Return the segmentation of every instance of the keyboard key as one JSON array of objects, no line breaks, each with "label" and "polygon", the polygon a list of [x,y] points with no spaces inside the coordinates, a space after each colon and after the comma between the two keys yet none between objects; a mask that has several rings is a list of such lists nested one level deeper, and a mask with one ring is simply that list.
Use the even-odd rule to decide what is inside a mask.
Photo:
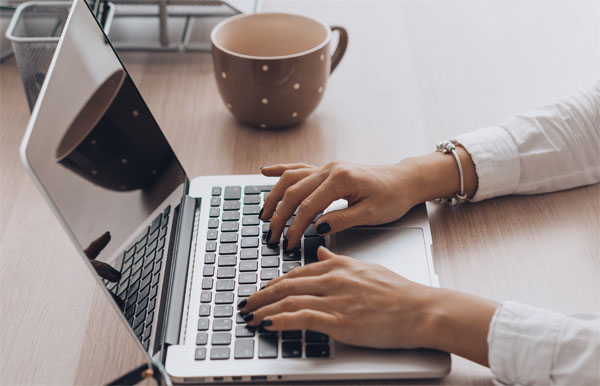
[{"label": "keyboard key", "polygon": [[212,293],[209,291],[202,291],[201,294],[201,303],[210,303],[212,299]]},{"label": "keyboard key", "polygon": [[228,255],[233,254],[233,255],[237,254],[237,244],[221,244],[219,247],[219,254],[222,255]]},{"label": "keyboard key", "polygon": [[209,319],[207,318],[200,318],[198,321],[198,331],[204,331],[208,330],[209,326]]},{"label": "keyboard key", "polygon": [[279,245],[275,244],[277,245],[268,245],[262,246],[261,251],[261,255],[264,256],[279,256]]},{"label": "keyboard key", "polygon": [[314,331],[310,330],[306,330],[305,337],[306,342],[309,343],[325,343],[329,342],[329,338],[328,335],[324,334]]},{"label": "keyboard key", "polygon": [[218,263],[219,267],[228,266],[235,266],[237,261],[237,259],[235,255],[222,255],[224,256],[219,256],[219,260]]},{"label": "keyboard key", "polygon": [[220,241],[222,243],[237,243],[238,239],[238,233],[236,232],[225,232],[221,234]]},{"label": "keyboard key", "polygon": [[208,222],[208,228],[210,229],[214,229],[218,228],[219,224],[219,219],[217,218],[210,218]]},{"label": "keyboard key", "polygon": [[218,207],[211,207],[209,210],[209,217],[219,217],[220,213],[220,208]]},{"label": "keyboard key", "polygon": [[269,231],[270,227],[270,223],[264,223],[262,226],[262,233],[267,233]]},{"label": "keyboard key", "polygon": [[302,342],[298,341],[285,341],[287,342],[282,342],[282,357],[285,358],[301,358],[302,356]]},{"label": "keyboard key", "polygon": [[213,333],[211,341],[212,346],[213,345],[229,345],[231,342],[231,333]]},{"label": "keyboard key", "polygon": [[158,289],[158,286],[154,286],[151,291],[150,295],[150,299],[154,299],[156,297]]},{"label": "keyboard key", "polygon": [[216,290],[219,291],[232,291],[235,287],[235,281],[233,280],[227,280],[223,279],[221,280],[217,280],[216,286]]},{"label": "keyboard key", "polygon": [[214,264],[216,260],[216,254],[214,253],[206,253],[205,256],[204,263],[207,264]]},{"label": "keyboard key", "polygon": [[208,333],[204,332],[201,332],[197,333],[196,345],[202,346],[200,345],[206,345],[208,341]]},{"label": "keyboard key", "polygon": [[220,187],[213,187],[212,190],[212,196],[220,196],[222,191],[222,188]]},{"label": "keyboard key", "polygon": [[238,325],[240,326],[236,326],[236,337],[254,337],[255,335],[255,328],[244,325]]},{"label": "keyboard key", "polygon": [[316,237],[320,236],[316,231],[314,223],[311,223],[307,228],[304,233],[304,236],[307,237]]},{"label": "keyboard key", "polygon": [[284,262],[282,265],[282,271],[284,274],[288,272],[297,267],[299,267],[301,266],[300,262]]},{"label": "keyboard key", "polygon": [[215,294],[215,304],[233,304],[234,300],[234,296],[233,292],[219,292]]},{"label": "keyboard key", "polygon": [[201,285],[203,290],[208,290],[212,289],[213,283],[213,279],[208,277],[207,278],[203,278],[202,281]]},{"label": "keyboard key", "polygon": [[144,288],[138,295],[138,300],[146,299],[149,296],[150,290],[149,280],[148,282],[144,287]]},{"label": "keyboard key", "polygon": [[241,284],[256,284],[257,280],[257,274],[252,272],[243,272],[239,274],[238,281]]},{"label": "keyboard key", "polygon": [[310,237],[304,239],[304,246],[305,264],[309,264],[318,261],[317,250],[319,246],[325,246],[325,239],[322,237]]},{"label": "keyboard key", "polygon": [[282,256],[284,261],[300,261],[301,259],[301,250],[299,249],[294,249],[287,251],[283,250]]},{"label": "keyboard key", "polygon": [[217,242],[215,241],[207,241],[205,251],[208,252],[215,252],[217,247]]},{"label": "keyboard key", "polygon": [[260,288],[261,290],[267,286],[268,282],[269,281],[261,281],[260,286]]},{"label": "keyboard key", "polygon": [[253,259],[257,259],[258,257],[258,250],[256,249],[242,249],[240,255],[240,259],[244,260]]},{"label": "keyboard key", "polygon": [[246,215],[248,216],[243,216],[242,223],[243,226],[254,226],[259,225],[259,220],[258,215]]},{"label": "keyboard key", "polygon": [[235,210],[239,210],[240,208],[240,201],[234,200],[229,200],[224,202],[223,209],[224,211]]},{"label": "keyboard key", "polygon": [[[148,331],[148,334],[150,334],[154,316],[154,312],[151,312],[148,310],[145,322],[145,329],[149,330]],[[145,338],[147,338],[146,336]]]},{"label": "keyboard key", "polygon": [[241,248],[256,248],[259,246],[259,242],[258,238],[252,238],[246,237],[241,239]]},{"label": "keyboard key", "polygon": [[195,351],[195,360],[205,360],[206,358],[206,348],[204,347],[197,347]]},{"label": "keyboard key", "polygon": [[259,227],[257,226],[244,226],[246,227],[242,227],[242,237],[257,237],[259,234]]},{"label": "keyboard key", "polygon": [[219,197],[212,197],[210,203],[211,207],[219,207],[221,203],[221,198]]},{"label": "keyboard key", "polygon": [[222,232],[237,232],[239,229],[239,223],[237,222],[223,222],[221,229]]},{"label": "keyboard key", "polygon": [[261,267],[264,268],[272,268],[279,267],[279,261],[280,263],[279,257],[274,256],[270,256],[268,257],[263,257],[261,260]]},{"label": "keyboard key", "polygon": [[203,276],[208,277],[210,277],[214,275],[214,271],[215,269],[214,265],[205,265],[203,269]]},{"label": "keyboard key", "polygon": [[275,268],[276,269],[270,268],[272,269],[262,269],[261,272],[261,280],[271,280],[275,278],[279,277],[279,270]]},{"label": "keyboard key", "polygon": [[258,269],[258,262],[255,260],[252,260],[248,261],[240,261],[240,263],[239,268],[241,272],[246,272],[257,271]]},{"label": "keyboard key", "polygon": [[287,331],[282,331],[282,339],[285,340],[301,340],[302,338],[302,330],[289,330]]},{"label": "keyboard key", "polygon": [[222,217],[222,221],[226,222],[233,221],[238,221],[240,217],[239,211],[224,211]]},{"label": "keyboard key", "polygon": [[213,360],[224,360],[229,359],[230,353],[230,348],[228,347],[212,347],[210,353],[210,359]]},{"label": "keyboard key", "polygon": [[243,209],[243,215],[258,215],[260,211],[260,209],[259,205],[245,205]]},{"label": "keyboard key", "polygon": [[255,293],[257,289],[255,285],[240,285],[238,288],[238,297],[246,297],[250,296]]},{"label": "keyboard key", "polygon": [[235,267],[222,267],[217,269],[217,278],[220,279],[235,278],[236,274],[236,270]]},{"label": "keyboard key", "polygon": [[244,189],[244,194],[247,195],[257,195],[261,193],[261,187],[259,186],[246,186]]},{"label": "keyboard key", "polygon": [[241,197],[241,187],[239,186],[227,186],[226,188],[225,186],[224,199],[227,200],[239,200]]},{"label": "keyboard key", "polygon": [[248,195],[250,196],[245,196],[243,202],[244,200],[244,205],[259,204],[260,204],[260,196],[258,195]]},{"label": "keyboard key", "polygon": [[201,304],[199,308],[199,316],[201,317],[210,315],[211,308],[210,304]]},{"label": "keyboard key", "polygon": [[234,350],[234,359],[249,359],[253,358],[254,354],[254,339],[237,339],[235,343]]},{"label": "keyboard key", "polygon": [[218,230],[214,229],[209,229],[207,232],[207,240],[216,240],[218,235]]},{"label": "keyboard key", "polygon": [[273,187],[273,185],[260,185],[261,192],[270,192]]},{"label": "keyboard key", "polygon": [[230,319],[215,319],[213,322],[213,331],[230,331],[232,327],[232,320]]},{"label": "keyboard key", "polygon": [[227,317],[232,317],[233,315],[233,307],[229,305],[219,305],[214,307],[214,317],[218,318]]},{"label": "keyboard key", "polygon": [[328,344],[308,344],[310,345],[306,345],[306,358],[325,357],[329,357],[330,355],[330,348]]},{"label": "keyboard key", "polygon": [[278,352],[278,335],[260,335],[258,343],[258,357],[262,359],[267,358],[277,358]]},{"label": "keyboard key", "polygon": [[[244,314],[243,316],[240,312],[236,312],[236,323],[239,324],[244,324],[247,322],[244,319]],[[239,305],[239,301],[243,300],[242,299],[238,299],[238,303]]]}]

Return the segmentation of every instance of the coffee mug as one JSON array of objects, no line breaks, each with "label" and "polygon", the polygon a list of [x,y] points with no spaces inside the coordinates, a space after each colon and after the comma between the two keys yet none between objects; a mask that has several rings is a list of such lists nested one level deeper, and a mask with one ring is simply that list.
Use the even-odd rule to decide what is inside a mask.
[{"label": "coffee mug", "polygon": [[[304,16],[281,13],[259,13],[234,16],[219,23],[211,32],[212,52],[215,75],[220,94],[226,106],[238,120],[249,125],[264,128],[280,128],[300,123],[312,113],[321,101],[329,75],[335,70],[345,53],[348,42],[348,33],[343,27],[335,26],[330,27],[321,22]],[[339,41],[334,53],[330,55],[330,43],[333,30],[339,32]]]}]

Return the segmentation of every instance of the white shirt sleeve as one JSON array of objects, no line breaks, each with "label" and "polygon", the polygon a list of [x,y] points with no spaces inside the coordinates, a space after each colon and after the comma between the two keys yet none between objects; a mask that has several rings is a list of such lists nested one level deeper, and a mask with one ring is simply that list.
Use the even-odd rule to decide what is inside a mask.
[{"label": "white shirt sleeve", "polygon": [[600,79],[588,90],[550,105],[543,106],[523,114],[512,116],[499,125],[484,128],[455,137],[453,141],[463,146],[470,154],[475,165],[478,177],[478,189],[471,201],[480,201],[492,197],[510,194],[534,194],[561,190],[600,182]]},{"label": "white shirt sleeve", "polygon": [[491,323],[487,339],[489,349],[488,358],[490,367],[496,378],[494,382],[498,385],[548,385],[555,384],[578,385],[600,385],[600,317],[583,315],[569,316],[509,301],[503,303],[496,311]]}]

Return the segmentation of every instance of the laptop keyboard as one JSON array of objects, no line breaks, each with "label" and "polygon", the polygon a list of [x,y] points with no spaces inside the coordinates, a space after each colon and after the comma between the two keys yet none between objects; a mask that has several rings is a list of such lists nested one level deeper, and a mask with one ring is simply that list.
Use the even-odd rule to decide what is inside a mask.
[{"label": "laptop keyboard", "polygon": [[124,316],[147,351],[149,347],[150,338],[156,305],[158,286],[161,272],[162,260],[165,254],[165,245],[169,221],[170,205],[164,211],[154,218],[152,222],[130,245],[124,252],[120,271],[122,276],[118,283],[105,282],[109,291],[120,300]]},{"label": "laptop keyboard", "polygon": [[[305,233],[300,248],[289,251],[282,251],[279,244],[270,245],[265,242],[270,223],[261,221],[258,216],[265,196],[273,186],[260,186],[232,186],[212,188],[204,260],[201,299],[198,310],[195,360],[225,360],[230,359],[321,358],[330,356],[330,341],[328,336],[314,331],[306,330],[274,332],[247,326],[242,316],[237,310],[237,303],[263,287],[272,279],[288,272],[294,268],[317,261],[317,248],[325,243],[325,239],[317,234],[314,228],[314,221]],[[292,223],[292,218],[287,222],[286,227]]]}]

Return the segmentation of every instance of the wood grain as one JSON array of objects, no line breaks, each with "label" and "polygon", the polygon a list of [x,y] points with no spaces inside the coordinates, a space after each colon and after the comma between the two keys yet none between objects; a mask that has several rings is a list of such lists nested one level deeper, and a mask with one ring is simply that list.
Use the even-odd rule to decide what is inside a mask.
[{"label": "wood grain", "polygon": [[[329,81],[322,104],[306,122],[294,128],[279,131],[257,130],[240,125],[230,116],[217,93],[209,54],[166,54],[126,53],[122,58],[190,176],[257,172],[260,165],[282,162],[302,161],[320,165],[332,159],[371,164],[395,162],[405,157],[430,151],[439,139],[498,122],[506,116],[569,94],[590,84],[600,74],[599,5],[591,1],[408,1],[264,0],[262,9],[303,13],[348,28],[351,40],[346,56]],[[139,364],[141,354],[132,343],[107,300],[103,298],[69,241],[21,165],[17,151],[29,116],[26,101],[15,63],[11,59],[0,66],[0,321],[0,384],[35,384],[102,383]],[[504,197],[454,209],[428,204],[435,248],[435,262],[442,286],[501,300],[511,299],[563,312],[600,312],[600,188],[596,185],[557,193],[525,197]],[[452,373],[444,380],[401,383],[491,384],[490,370],[454,356]],[[357,382],[357,384],[395,384],[399,381]]]}]

